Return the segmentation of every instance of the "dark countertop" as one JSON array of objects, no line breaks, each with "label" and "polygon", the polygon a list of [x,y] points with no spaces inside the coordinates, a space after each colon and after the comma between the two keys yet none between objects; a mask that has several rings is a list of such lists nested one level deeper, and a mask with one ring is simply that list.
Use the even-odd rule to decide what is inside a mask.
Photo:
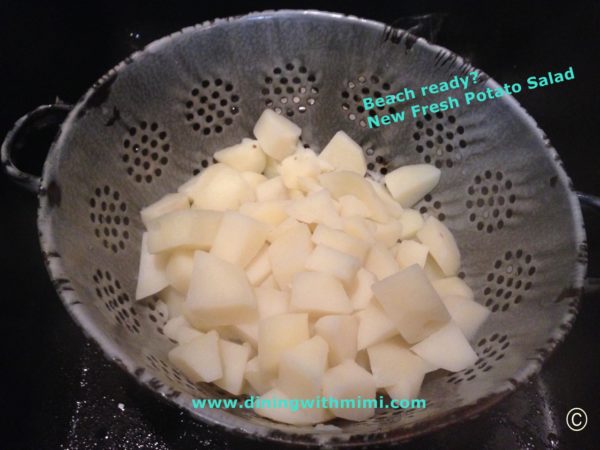
[{"label": "dark countertop", "polygon": [[[194,422],[182,412],[150,395],[116,366],[106,361],[93,343],[89,343],[64,310],[48,278],[40,255],[36,226],[36,198],[0,176],[0,202],[5,207],[0,223],[0,272],[2,277],[1,378],[1,447],[9,449],[114,449],[261,448],[260,444]],[[598,149],[599,107],[600,3],[571,2],[557,7],[540,2],[517,6],[510,2],[481,6],[475,2],[447,3],[437,1],[387,5],[365,2],[352,6],[347,2],[289,2],[288,8],[315,8],[349,13],[406,27],[420,22],[418,33],[469,58],[499,82],[523,81],[530,75],[574,67],[577,79],[569,83],[522,94],[517,97],[550,138],[578,190],[600,195],[600,153]],[[262,2],[246,5],[189,2],[65,3],[4,0],[0,6],[0,78],[2,85],[0,116],[0,135],[4,134],[18,117],[40,104],[53,102],[57,96],[72,103],[103,73],[138,47],[180,28],[212,18],[282,7],[273,3]],[[600,295],[586,295],[580,314],[569,336],[545,365],[541,375],[480,418],[411,442],[406,448],[504,449],[509,448],[597,448],[600,435]],[[600,217],[586,213],[590,254],[595,257],[590,269],[598,273]],[[565,426],[565,414],[573,407],[582,407],[590,417],[587,428],[577,434]],[[32,171],[41,164],[44,149],[34,149],[25,163]]]}]

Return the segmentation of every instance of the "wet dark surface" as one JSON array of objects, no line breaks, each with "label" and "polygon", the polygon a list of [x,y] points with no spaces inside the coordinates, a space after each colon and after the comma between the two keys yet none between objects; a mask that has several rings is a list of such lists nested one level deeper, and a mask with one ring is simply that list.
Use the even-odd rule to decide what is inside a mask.
[{"label": "wet dark surface", "polygon": [[[0,447],[14,449],[113,449],[262,448],[260,444],[193,422],[183,413],[148,394],[117,367],[107,362],[70,319],[49,282],[40,253],[35,222],[37,199],[0,176],[0,202],[5,209],[0,222],[0,271],[2,275],[1,380]],[[351,8],[347,3],[305,2],[288,5],[342,11],[403,26],[421,25],[418,32],[463,55],[500,82],[524,81],[529,75],[575,67],[575,81],[519,95],[518,99],[538,122],[560,154],[577,189],[600,195],[600,154],[597,135],[600,120],[597,56],[600,52],[600,5],[573,2],[560,6],[518,6],[499,4],[495,7],[464,3],[452,7],[439,2],[416,2],[419,6],[397,5],[389,6],[365,2]],[[277,8],[277,4],[257,3],[252,7],[198,2],[162,2],[160,6],[132,2],[125,6],[108,2],[61,4],[3,1],[0,5],[0,80],[2,84],[0,115],[0,135],[4,134],[16,119],[39,104],[53,102],[57,96],[72,103],[107,69],[147,42],[192,23],[255,10]],[[541,375],[482,417],[411,442],[406,448],[504,449],[513,448],[597,448],[600,425],[600,295],[588,295],[572,331],[545,366]],[[592,271],[599,275],[600,217],[587,214]],[[585,409],[590,423],[578,434],[566,428],[565,415],[573,406]],[[43,145],[38,145],[25,160],[28,169],[35,170],[43,160]],[[418,20],[407,16],[436,13]]]}]

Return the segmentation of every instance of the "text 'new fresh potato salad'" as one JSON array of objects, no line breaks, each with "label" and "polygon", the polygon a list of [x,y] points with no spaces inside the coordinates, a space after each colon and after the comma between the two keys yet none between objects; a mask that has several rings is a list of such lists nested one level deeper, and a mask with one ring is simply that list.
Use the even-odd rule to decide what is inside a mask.
[{"label": "text 'new fresh potato salad'", "polygon": [[[423,164],[400,167],[385,176],[383,184],[368,177],[363,149],[343,132],[337,132],[319,155],[299,143],[301,128],[271,110],[265,110],[254,127],[255,140],[248,139],[213,154],[217,162],[140,213],[147,230],[143,235],[136,299],[158,294],[168,307],[169,319],[162,330],[176,345],[169,353],[170,362],[193,382],[212,382],[232,395],[250,393],[267,398],[300,399],[324,396],[340,399],[375,398],[378,391],[398,400],[417,398],[426,373],[440,369],[456,372],[473,365],[478,357],[469,343],[490,312],[475,301],[472,290],[458,276],[461,254],[449,229],[434,217],[425,217],[411,207],[436,186],[441,174],[437,168]],[[371,418],[375,410],[323,408],[291,410],[255,408],[257,414],[289,424],[316,424],[338,417],[356,421]]]}]

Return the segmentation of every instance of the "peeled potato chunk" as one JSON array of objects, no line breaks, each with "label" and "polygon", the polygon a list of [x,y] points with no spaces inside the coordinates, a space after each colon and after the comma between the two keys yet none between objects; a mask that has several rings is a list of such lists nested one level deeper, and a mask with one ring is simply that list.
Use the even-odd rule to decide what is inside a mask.
[{"label": "peeled potato chunk", "polygon": [[156,202],[142,209],[140,213],[143,222],[146,227],[148,227],[151,221],[163,215],[171,212],[185,209],[189,209],[190,205],[189,199],[186,194],[178,193],[172,193],[166,195]]},{"label": "peeled potato chunk", "polygon": [[407,208],[412,206],[428,193],[435,188],[439,181],[441,173],[439,169],[431,165],[425,164],[418,164],[416,165],[409,165],[401,167],[389,173],[384,177],[385,183],[391,194],[394,199],[399,202],[401,206]]},{"label": "peeled potato chunk", "polygon": [[491,311],[487,308],[470,299],[460,296],[452,295],[442,296],[442,300],[453,320],[468,340],[472,339],[480,327],[490,315]]},{"label": "peeled potato chunk", "polygon": [[457,277],[450,277],[433,281],[432,284],[434,288],[442,298],[449,296],[459,296],[470,300],[474,300],[474,294],[470,287],[461,279]]},{"label": "peeled potato chunk", "polygon": [[422,340],[439,329],[450,320],[450,316],[440,298],[423,271],[418,265],[413,265],[395,274],[373,284],[372,288],[375,296],[389,317],[396,325],[402,336],[408,343],[412,344]]},{"label": "peeled potato chunk", "polygon": [[257,201],[261,202],[277,200],[288,200],[288,195],[287,190],[280,175],[266,181],[260,184],[256,188],[256,195]]},{"label": "peeled potato chunk", "polygon": [[351,301],[354,310],[361,310],[367,307],[373,298],[372,286],[377,280],[375,276],[364,268],[360,268],[358,271],[355,279],[350,287],[349,294]]},{"label": "peeled potato chunk", "polygon": [[[254,411],[259,415],[275,421],[295,425],[311,425],[324,422],[333,418],[332,414],[325,408],[311,407],[303,407],[299,400],[289,397],[279,389],[274,388],[261,396],[259,401],[254,406]],[[288,402],[282,405],[280,401]]]},{"label": "peeled potato chunk", "polygon": [[178,316],[172,318],[164,324],[163,331],[166,336],[180,344],[184,344],[194,339],[205,334],[193,328],[183,316]]},{"label": "peeled potato chunk", "polygon": [[273,388],[274,378],[266,375],[260,370],[260,364],[259,366],[258,356],[255,356],[247,362],[245,372],[245,378],[253,389],[258,395],[262,395]]},{"label": "peeled potato chunk", "polygon": [[284,290],[289,290],[292,279],[295,273],[303,271],[307,260],[313,248],[310,231],[305,224],[296,224],[275,239],[271,244],[268,251],[270,261],[274,277],[279,287]]},{"label": "peeled potato chunk", "polygon": [[168,287],[160,292],[160,297],[167,306],[169,318],[173,318],[184,314],[183,309],[183,305],[185,300],[185,296],[177,291],[173,287]]},{"label": "peeled potato chunk", "polygon": [[285,200],[272,200],[274,201],[254,202],[249,202],[242,205],[239,210],[240,213],[253,219],[273,227],[275,227],[284,222],[288,217],[286,210],[289,202]]},{"label": "peeled potato chunk", "polygon": [[306,261],[305,268],[312,271],[330,274],[336,277],[345,283],[350,283],[353,279],[357,271],[360,267],[360,261],[354,257],[324,245],[317,245]]},{"label": "peeled potato chunk", "polygon": [[415,241],[409,240],[405,240],[398,244],[396,251],[396,259],[402,269],[406,268],[414,264],[417,264],[424,269],[426,263],[429,250],[426,246]]},{"label": "peeled potato chunk", "polygon": [[356,402],[359,396],[362,399],[370,399],[375,398],[376,388],[372,375],[352,360],[345,360],[344,362],[328,370],[323,377],[323,396],[337,399],[339,403],[339,408],[332,404],[331,398],[329,401],[330,410],[335,416],[355,421],[366,420],[374,415],[374,408],[341,408],[341,400],[345,399],[349,400],[353,398]]},{"label": "peeled potato chunk", "polygon": [[142,234],[142,240],[140,260],[138,275],[138,281],[136,291],[136,300],[147,297],[156,293],[168,286],[169,282],[165,272],[165,268],[167,261],[166,257],[162,255],[154,255],[149,252],[148,245],[149,233]]},{"label": "peeled potato chunk", "polygon": [[223,375],[220,379],[215,380],[215,384],[233,395],[241,395],[242,389],[246,364],[249,358],[250,350],[246,345],[242,345],[227,341],[228,340],[219,339],[218,343],[222,365]]},{"label": "peeled potato chunk", "polygon": [[329,366],[335,366],[347,359],[355,360],[357,351],[358,319],[349,315],[329,315],[324,316],[317,320],[314,327],[316,335],[321,336],[329,346]]},{"label": "peeled potato chunk", "polygon": [[186,343],[177,346],[168,353],[168,357],[172,364],[180,370],[194,383],[201,382],[211,382],[217,380],[223,376],[223,371],[219,346],[219,337],[217,331],[211,331],[207,333],[197,337]]},{"label": "peeled potato chunk", "polygon": [[321,172],[321,165],[316,155],[312,150],[302,148],[299,149],[293,154],[284,159],[281,163],[279,171],[285,187],[289,189],[301,189],[300,179],[315,179]]},{"label": "peeled potato chunk", "polygon": [[351,256],[362,262],[364,260],[369,248],[368,243],[341,230],[337,230],[319,223],[313,232],[312,237],[312,241],[316,244],[321,244]]},{"label": "peeled potato chunk", "polygon": [[355,216],[364,217],[369,217],[370,211],[367,205],[356,197],[352,195],[344,195],[339,198],[338,201],[340,205],[340,217],[351,217]]},{"label": "peeled potato chunk", "polygon": [[251,139],[245,138],[240,143],[215,152],[214,157],[218,162],[227,164],[227,165],[240,172],[248,171],[258,173],[263,172],[266,166],[266,156],[256,141]]},{"label": "peeled potato chunk", "polygon": [[271,267],[268,252],[269,245],[266,243],[258,253],[246,267],[246,274],[251,284],[255,286],[259,285],[266,280],[271,273]]},{"label": "peeled potato chunk", "polygon": [[341,228],[342,224],[341,219],[336,210],[335,206],[329,193],[325,190],[321,190],[310,194],[305,198],[297,200],[289,204],[286,210],[289,216],[301,222],[309,224],[316,224],[321,223],[329,226],[332,228]]},{"label": "peeled potato chunk", "polygon": [[308,340],[310,336],[309,332],[308,315],[304,313],[292,313],[273,316],[263,319],[259,322],[258,353],[260,368],[265,374],[276,374],[279,367],[280,359],[283,352],[288,349],[294,347],[304,341]]},{"label": "peeled potato chunk", "polygon": [[421,215],[418,211],[411,209],[405,209],[399,219],[402,226],[402,235],[399,237],[402,239],[411,239],[415,237],[417,232],[420,230],[424,223],[423,217]]},{"label": "peeled potato chunk", "polygon": [[378,280],[381,280],[398,272],[400,269],[399,265],[391,251],[382,244],[377,241],[371,248],[364,265],[365,269],[375,275]]},{"label": "peeled potato chunk", "polygon": [[397,201],[393,199],[390,193],[386,187],[378,182],[369,178],[368,180],[373,187],[377,195],[385,206],[387,211],[391,217],[396,218],[400,218],[403,213],[403,208]]},{"label": "peeled potato chunk", "polygon": [[354,314],[359,322],[358,326],[357,341],[357,349],[362,350],[372,345],[385,340],[398,334],[398,330],[394,322],[390,320],[384,311],[374,302],[370,302],[366,308]]},{"label": "peeled potato chunk", "polygon": [[273,316],[289,312],[289,293],[272,288],[266,287],[256,287],[254,290],[257,301],[258,315],[260,320]]},{"label": "peeled potato chunk", "polygon": [[363,149],[343,131],[338,131],[321,152],[319,157],[332,165],[336,171],[349,171],[354,172],[363,177],[366,173],[367,167]]},{"label": "peeled potato chunk", "polygon": [[296,151],[296,146],[302,130],[297,125],[270,109],[266,109],[261,115],[256,123],[253,131],[263,151],[272,158],[278,161],[282,160]]},{"label": "peeled potato chunk", "polygon": [[310,313],[314,315],[337,314],[348,314],[352,312],[352,306],[341,282],[332,275],[326,273],[316,272],[301,272],[294,275],[292,286],[290,306],[292,310]]},{"label": "peeled potato chunk", "polygon": [[428,247],[432,256],[446,276],[453,276],[457,274],[460,267],[460,252],[453,236],[446,226],[437,219],[430,215],[423,226],[417,233],[417,237],[422,243]]}]

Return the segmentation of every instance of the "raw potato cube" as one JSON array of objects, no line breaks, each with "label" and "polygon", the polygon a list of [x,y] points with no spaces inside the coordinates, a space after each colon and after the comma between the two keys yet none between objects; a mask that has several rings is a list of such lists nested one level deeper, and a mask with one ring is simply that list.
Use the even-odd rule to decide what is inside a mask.
[{"label": "raw potato cube", "polygon": [[292,189],[291,191],[299,190],[301,192],[306,195],[316,192],[323,189],[316,179],[317,178],[305,177],[298,177],[297,181],[298,189]]},{"label": "raw potato cube", "polygon": [[223,371],[218,341],[219,339],[217,331],[212,331],[183,344],[181,344],[174,348],[168,353],[168,357],[172,364],[180,370],[194,383],[201,382],[211,382],[223,377]]},{"label": "raw potato cube", "polygon": [[183,316],[177,316],[166,322],[163,328],[164,335],[180,344],[184,344],[194,339],[205,334],[193,328]]},{"label": "raw potato cube", "polygon": [[275,421],[295,425],[311,425],[324,422],[333,418],[331,413],[326,408],[304,408],[298,399],[287,397],[281,390],[274,388],[261,396],[260,401],[255,403],[254,410],[257,414]]},{"label": "raw potato cube", "polygon": [[320,336],[326,341],[329,346],[329,366],[335,366],[347,359],[355,359],[357,351],[358,319],[349,315],[330,315],[319,318],[314,327],[316,335]]},{"label": "raw potato cube", "polygon": [[366,204],[354,196],[352,195],[345,195],[339,198],[340,210],[340,215],[343,217],[353,217],[351,216],[367,217],[370,215],[370,211]]},{"label": "raw potato cube", "polygon": [[417,232],[417,236],[420,241],[428,247],[431,254],[446,276],[453,276],[457,274],[460,267],[460,253],[454,238],[448,228],[437,219],[431,216],[425,222],[424,226]]},{"label": "raw potato cube", "polygon": [[190,285],[184,308],[186,317],[195,327],[200,328],[212,326],[229,325],[247,322],[256,317],[256,301],[251,287],[243,270],[237,266],[205,252],[197,251],[194,256],[194,266]]},{"label": "raw potato cube", "polygon": [[168,317],[173,318],[184,314],[183,309],[184,302],[185,300],[185,296],[181,294],[171,287],[167,287],[167,288],[160,292],[160,297],[164,302],[167,306],[168,310]]},{"label": "raw potato cube", "polygon": [[390,250],[380,243],[376,243],[371,248],[364,265],[365,269],[375,275],[378,280],[381,280],[398,272],[400,268],[396,260]]},{"label": "raw potato cube", "polygon": [[367,205],[370,210],[370,217],[379,222],[385,222],[390,220],[384,204],[377,195],[372,186],[367,180],[355,172],[345,171],[337,171],[319,175],[319,180],[322,186],[329,191],[334,198],[338,199],[343,196],[348,195],[353,195]]},{"label": "raw potato cube", "polygon": [[367,167],[363,149],[343,131],[338,131],[318,156],[332,165],[336,171],[349,171],[354,172],[363,177],[366,173]]},{"label": "raw potato cube", "polygon": [[474,300],[474,296],[473,292],[469,286],[461,279],[457,277],[450,277],[437,280],[432,282],[433,287],[434,287],[442,299],[447,296],[458,296],[463,297],[470,300]]},{"label": "raw potato cube", "polygon": [[237,265],[243,268],[250,262],[262,247],[264,245],[269,228],[264,223],[257,221],[237,212],[231,211],[226,211],[223,216],[219,229],[214,239],[210,253],[224,260]]},{"label": "raw potato cube", "polygon": [[369,245],[364,241],[351,235],[343,231],[334,229],[320,223],[315,229],[312,236],[312,241],[316,244],[320,244],[354,257],[362,263],[369,249]]},{"label": "raw potato cube", "polygon": [[394,218],[400,218],[403,213],[403,208],[397,201],[393,199],[391,195],[385,186],[376,181],[371,179],[366,179],[370,182],[378,196],[384,204],[390,216]]},{"label": "raw potato cube", "polygon": [[360,261],[352,256],[338,251],[330,247],[323,245],[317,245],[306,261],[305,268],[312,271],[326,273],[334,276],[346,283],[350,283],[354,278],[358,269],[360,268]]},{"label": "raw potato cube", "polygon": [[277,239],[288,231],[298,226],[305,226],[305,224],[302,224],[295,219],[290,217],[289,217],[269,231],[267,237],[267,241],[270,243],[274,242]]},{"label": "raw potato cube", "polygon": [[214,153],[214,157],[218,162],[227,164],[227,165],[240,172],[248,171],[258,173],[262,173],[266,166],[266,156],[256,141],[251,139],[245,138],[238,144],[223,149]]},{"label": "raw potato cube", "polygon": [[272,110],[266,109],[261,115],[256,123],[253,131],[263,151],[268,155],[277,161],[281,161],[288,156],[294,153],[301,131],[300,127]]},{"label": "raw potato cube", "polygon": [[280,175],[279,171],[280,169],[280,163],[278,160],[274,159],[269,156],[267,156],[267,164],[265,169],[263,173],[268,179],[276,177]]},{"label": "raw potato cube", "polygon": [[149,224],[148,241],[148,248],[151,253],[158,253],[177,249],[202,250],[208,250],[211,246],[220,224],[222,216],[221,212],[205,210],[191,210],[175,211],[162,216]]},{"label": "raw potato cube", "polygon": [[357,349],[362,350],[372,345],[385,340],[398,334],[398,330],[395,325],[387,316],[381,308],[375,302],[371,302],[365,309],[354,314],[359,320],[357,340]]},{"label": "raw potato cube", "polygon": [[254,200],[254,191],[235,169],[221,163],[217,163],[205,169],[198,175],[183,185],[179,187],[178,191],[186,194],[192,201],[192,207],[198,209],[202,209],[222,211],[230,209],[237,210],[242,203]]},{"label": "raw potato cube", "polygon": [[325,189],[320,191],[310,194],[305,198],[293,201],[288,206],[286,210],[289,216],[301,222],[310,224],[322,223],[337,229],[341,228],[342,224],[341,219],[338,214],[334,203],[329,193]]},{"label": "raw potato cube", "polygon": [[311,234],[307,226],[303,224],[298,224],[287,231],[274,240],[269,248],[268,252],[273,274],[280,289],[288,290],[294,274],[304,270],[305,264],[313,248],[311,238]]},{"label": "raw potato cube", "polygon": [[373,222],[370,222],[365,219],[361,217],[351,217],[347,218],[344,218],[342,228],[344,232],[351,236],[361,240],[366,243],[371,244],[375,242],[375,238],[374,236],[376,229]]},{"label": "raw potato cube", "polygon": [[177,290],[180,294],[186,295],[191,278],[193,267],[193,251],[175,251],[170,255],[165,269],[165,273],[170,285]]},{"label": "raw potato cube", "polygon": [[280,172],[284,185],[289,189],[301,189],[299,182],[300,178],[316,179],[321,172],[321,167],[318,159],[315,153],[311,150],[302,148],[297,150],[294,154],[284,159],[281,163]]},{"label": "raw potato cube", "polygon": [[369,372],[371,372],[371,369],[368,354],[366,349],[363,349],[358,351],[356,356],[355,361],[358,365],[364,369]]},{"label": "raw potato cube", "polygon": [[466,338],[470,340],[474,337],[477,331],[490,315],[491,311],[487,308],[470,299],[454,295],[442,296],[442,300],[448,311],[452,319],[460,329]]},{"label": "raw potato cube", "polygon": [[330,410],[335,416],[355,421],[366,420],[374,415],[374,408],[342,408],[341,400],[346,399],[356,399],[360,396],[363,399],[375,399],[376,387],[372,375],[357,364],[351,360],[347,360],[340,364],[330,369],[326,372],[323,378],[323,397],[332,397],[340,402],[338,407],[332,407],[330,399],[329,402]]},{"label": "raw potato cube", "polygon": [[445,275],[442,270],[429,253],[424,269],[424,270],[428,279],[433,283],[433,282],[438,280],[445,279]]},{"label": "raw potato cube", "polygon": [[254,286],[261,284],[271,273],[271,268],[268,253],[268,244],[265,244],[259,252],[247,266],[246,269],[246,274],[250,283]]},{"label": "raw potato cube", "polygon": [[230,340],[247,343],[253,348],[257,348],[258,342],[258,324],[256,320],[248,323],[242,323],[221,327],[216,327],[220,335],[225,338]]},{"label": "raw potato cube", "polygon": [[259,320],[277,315],[287,313],[289,310],[289,294],[276,289],[265,287],[256,287],[254,290],[257,301],[258,314]]},{"label": "raw potato cube", "polygon": [[434,366],[453,372],[457,372],[465,369],[476,363],[477,355],[457,325],[450,321],[449,323],[422,341],[412,347],[411,350],[426,361]]},{"label": "raw potato cube", "polygon": [[350,299],[354,310],[361,310],[366,308],[373,298],[372,286],[377,280],[375,276],[364,268],[360,268],[357,273],[356,277],[351,286],[349,292]]},{"label": "raw potato cube", "polygon": [[407,208],[412,206],[433,189],[438,184],[441,173],[439,169],[431,165],[425,164],[417,164],[415,165],[409,165],[401,167],[389,173],[384,177],[385,183],[393,198],[401,204],[401,206]]},{"label": "raw potato cube", "polygon": [[402,336],[408,343],[413,344],[422,340],[439,329],[450,320],[450,316],[440,298],[423,271],[418,265],[413,265],[389,277],[375,283],[372,287],[375,296],[389,317],[396,325]]},{"label": "raw potato cube", "polygon": [[274,387],[274,379],[265,375],[260,369],[258,358],[258,355],[247,361],[245,373],[245,378],[257,394],[262,396],[265,393],[270,390]]},{"label": "raw potato cube", "polygon": [[142,234],[141,250],[137,284],[136,293],[136,300],[142,299],[158,292],[167,287],[169,283],[164,271],[167,261],[165,256],[150,254],[148,246],[149,233]]},{"label": "raw potato cube", "polygon": [[256,187],[256,197],[259,202],[271,201],[276,200],[288,200],[288,195],[287,190],[280,175],[266,181],[262,183]]},{"label": "raw potato cube", "polygon": [[395,391],[399,391],[404,386],[407,395],[403,398],[413,398],[418,395],[425,373],[426,366],[422,359],[410,351],[408,347],[401,338],[397,337],[374,345],[367,348],[371,369],[375,383],[378,388],[393,386]]},{"label": "raw potato cube", "polygon": [[429,250],[426,246],[415,241],[409,240],[403,240],[397,247],[395,256],[397,261],[402,269],[406,268],[414,264],[417,264],[424,269],[426,263]]},{"label": "raw potato cube", "polygon": [[341,282],[332,275],[319,272],[301,272],[294,275],[293,280],[290,306],[292,310],[297,311],[310,313],[314,315],[339,314],[349,314],[352,310],[352,306]]},{"label": "raw potato cube", "polygon": [[424,223],[423,217],[418,211],[410,209],[405,209],[400,217],[400,222],[402,225],[402,234],[401,239],[411,239],[416,236],[416,233],[420,230]]},{"label": "raw potato cube", "polygon": [[256,190],[257,186],[268,180],[263,174],[253,172],[249,171],[245,171],[240,173],[240,175],[248,185]]},{"label": "raw potato cube", "polygon": [[250,350],[247,346],[238,344],[221,339],[218,340],[223,372],[223,377],[215,381],[215,384],[233,395],[241,395],[246,365],[249,358]]},{"label": "raw potato cube", "polygon": [[163,215],[171,212],[190,208],[190,203],[187,195],[180,193],[172,193],[166,195],[156,202],[142,209],[140,213],[142,221],[147,228],[149,223],[155,219]]},{"label": "raw potato cube", "polygon": [[240,207],[239,212],[244,215],[271,226],[276,226],[285,221],[288,217],[286,210],[289,203],[287,200],[276,200],[278,201],[250,202],[246,203]]},{"label": "raw potato cube", "polygon": [[276,374],[279,366],[281,356],[284,351],[297,345],[309,339],[308,315],[303,313],[297,313],[293,314],[283,314],[263,319],[259,322],[258,351],[259,362],[261,371],[268,375]]},{"label": "raw potato cube", "polygon": [[279,368],[279,376],[275,383],[277,388],[291,398],[306,399],[314,398],[321,394],[322,386],[322,378],[327,368],[328,352],[329,350],[327,342],[320,336],[315,336],[310,339],[303,342],[294,347],[288,349],[282,353]]},{"label": "raw potato cube", "polygon": [[382,243],[388,247],[393,247],[401,238],[403,233],[402,224],[400,220],[395,220],[386,223],[382,223],[376,224],[375,238]]}]

